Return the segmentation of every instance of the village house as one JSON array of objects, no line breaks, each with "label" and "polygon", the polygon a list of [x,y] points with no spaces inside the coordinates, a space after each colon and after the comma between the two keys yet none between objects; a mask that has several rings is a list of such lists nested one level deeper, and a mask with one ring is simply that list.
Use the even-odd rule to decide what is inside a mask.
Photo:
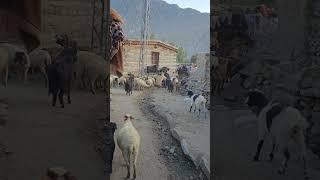
[{"label": "village house", "polygon": [[[157,65],[159,69],[160,68],[163,67],[167,67],[171,69],[175,69],[177,64],[176,62],[177,52],[178,48],[171,45],[158,40],[150,40],[147,42],[146,55],[146,61],[144,67],[153,65]],[[139,65],[141,42],[140,40],[126,40],[123,44],[123,49],[124,55],[123,53],[124,63],[124,71],[127,72],[131,72],[135,74],[139,74]]]}]

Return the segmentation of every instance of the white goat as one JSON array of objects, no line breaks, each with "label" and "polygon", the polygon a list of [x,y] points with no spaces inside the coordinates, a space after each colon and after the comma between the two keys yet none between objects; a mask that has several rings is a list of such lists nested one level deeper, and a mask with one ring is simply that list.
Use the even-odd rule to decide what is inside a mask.
[{"label": "white goat", "polygon": [[[194,106],[194,111],[195,113],[197,109],[199,112],[199,117],[202,109],[203,112],[206,112],[206,100],[205,97],[199,94],[195,94],[191,91],[188,91],[187,95],[188,95],[191,100],[191,102],[189,111],[190,113],[192,109]],[[206,117],[206,113],[205,114],[205,119]]]},{"label": "white goat", "polygon": [[130,178],[130,166],[132,157],[134,159],[133,163],[133,167],[134,171],[133,176],[134,180],[136,177],[136,164],[138,153],[139,153],[140,143],[141,138],[138,132],[134,127],[131,121],[133,119],[134,119],[130,114],[126,114],[124,117],[125,122],[122,128],[116,133],[117,143],[122,152],[122,154],[127,166],[127,178]]},{"label": "white goat", "polygon": [[279,103],[275,103],[269,100],[264,93],[258,90],[254,90],[249,92],[246,101],[246,103],[249,107],[257,109],[258,125],[258,143],[256,152],[254,157],[254,161],[259,161],[260,152],[264,142],[266,135],[270,135],[273,141],[271,154],[270,152],[269,156],[271,161],[273,160],[274,152],[275,150],[280,149],[284,156],[284,159],[281,166],[278,171],[279,175],[285,173],[290,155],[288,147],[290,142],[292,141],[298,144],[300,148],[300,154],[302,159],[304,163],[304,173],[305,179],[308,179],[307,169],[306,150],[305,138],[304,133],[308,126],[307,121],[297,109],[292,107],[281,107]]}]

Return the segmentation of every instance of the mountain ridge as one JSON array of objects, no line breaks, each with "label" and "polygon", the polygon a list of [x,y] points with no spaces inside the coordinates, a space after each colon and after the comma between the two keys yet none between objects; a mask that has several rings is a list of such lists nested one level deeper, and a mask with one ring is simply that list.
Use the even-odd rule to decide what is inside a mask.
[{"label": "mountain ridge", "polygon": [[[201,52],[209,52],[210,36],[210,14],[201,12],[191,8],[181,8],[175,4],[169,4],[162,0],[150,0],[150,34],[153,33],[156,39],[169,43],[173,43],[184,48],[187,52],[188,59],[194,54]],[[125,20],[123,29],[126,35],[130,39],[141,39],[142,16],[143,2],[142,0],[111,0],[111,7],[117,10]]]}]

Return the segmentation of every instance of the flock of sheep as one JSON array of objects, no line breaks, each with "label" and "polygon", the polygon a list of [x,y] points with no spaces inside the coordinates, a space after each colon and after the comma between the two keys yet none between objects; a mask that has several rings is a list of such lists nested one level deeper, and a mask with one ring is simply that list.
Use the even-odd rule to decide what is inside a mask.
[{"label": "flock of sheep", "polygon": [[[149,89],[153,87],[166,87],[164,83],[164,81],[165,81],[169,80],[164,76],[164,73],[163,73],[152,75],[138,77],[134,77],[134,75],[130,73],[128,73],[119,78],[117,76],[111,75],[110,78],[110,87],[121,87],[121,86],[125,87],[125,84],[130,82],[129,80],[131,76],[133,78],[132,85],[132,89],[137,90],[142,90]],[[170,83],[168,83],[171,88],[172,86],[174,91],[178,92],[181,85],[177,77],[174,77],[170,78]]]},{"label": "flock of sheep", "polygon": [[[40,72],[43,76],[45,83],[45,87],[48,87],[50,84],[49,71],[48,73],[49,67],[53,64],[57,64],[56,62],[59,57],[65,48],[64,46],[60,46],[56,48],[51,49],[43,48],[38,48],[29,53],[23,48],[17,45],[6,43],[0,43],[0,77],[4,86],[7,86],[9,77],[14,74],[18,74],[18,77],[23,78],[25,84],[28,80],[28,75],[35,72],[35,70],[40,70]],[[73,85],[82,88],[86,88],[90,90],[94,95],[97,89],[102,89],[106,90],[106,82],[109,77],[107,69],[107,63],[104,58],[89,51],[85,51],[77,50],[76,56],[76,60],[72,63],[70,68],[68,73],[71,73],[72,77],[72,82],[69,82]]]}]

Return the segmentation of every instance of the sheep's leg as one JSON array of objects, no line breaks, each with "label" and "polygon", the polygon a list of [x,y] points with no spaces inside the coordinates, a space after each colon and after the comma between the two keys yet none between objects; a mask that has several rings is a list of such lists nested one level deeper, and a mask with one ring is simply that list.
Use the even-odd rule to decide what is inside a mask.
[{"label": "sheep's leg", "polygon": [[189,110],[189,112],[191,112],[193,105],[193,104],[192,102]]},{"label": "sheep's leg", "polygon": [[91,78],[90,81],[90,89],[93,95],[95,95],[94,84],[94,82]]},{"label": "sheep's leg", "polygon": [[45,79],[45,89],[48,85],[48,78],[45,68],[40,68],[41,72],[43,75]]},{"label": "sheep's leg", "polygon": [[55,89],[54,92],[51,94],[53,94],[52,101],[52,106],[55,106],[56,104],[57,96],[57,92]]},{"label": "sheep's leg", "polygon": [[272,141],[272,149],[269,155],[269,161],[271,162],[273,160],[274,156],[274,152],[276,145],[275,139],[273,136]]},{"label": "sheep's leg", "polygon": [[130,151],[126,151],[125,153],[126,155],[127,161],[126,159],[127,163],[127,178],[130,178],[130,159],[131,161],[130,156]]},{"label": "sheep's leg", "polygon": [[81,77],[82,88],[85,89],[86,87],[85,78],[83,74]]},{"label": "sheep's leg", "polygon": [[300,148],[301,156],[301,157],[303,161],[304,175],[304,179],[309,179],[308,172],[307,160],[306,153],[306,145],[304,135],[302,131],[300,131],[299,136],[297,138],[297,142]]},{"label": "sheep's leg", "polygon": [[133,170],[134,168],[133,176],[134,180],[136,177],[136,165],[138,152],[136,151],[134,151],[134,159]]},{"label": "sheep's leg", "polygon": [[71,91],[71,82],[67,85],[69,85],[67,92],[68,103],[71,104],[71,95],[70,97]]},{"label": "sheep's leg", "polygon": [[59,95],[59,99],[61,107],[64,108],[63,96],[64,94],[63,90],[60,90]]},{"label": "sheep's leg", "polygon": [[6,66],[5,71],[5,77],[4,82],[4,86],[7,87],[8,78],[9,72],[9,68],[10,67]]},{"label": "sheep's leg", "polygon": [[27,77],[29,68],[27,66],[24,70],[24,78],[23,82],[25,85],[27,81]]},{"label": "sheep's leg", "polygon": [[288,162],[290,158],[290,154],[288,150],[288,147],[285,147],[283,150],[283,154],[285,158],[283,162],[281,167],[279,168],[278,173],[280,174],[284,174],[288,165]]},{"label": "sheep's leg", "polygon": [[254,161],[259,161],[260,153],[264,142],[263,138],[262,140],[259,140],[257,147],[257,149],[254,157]]}]

